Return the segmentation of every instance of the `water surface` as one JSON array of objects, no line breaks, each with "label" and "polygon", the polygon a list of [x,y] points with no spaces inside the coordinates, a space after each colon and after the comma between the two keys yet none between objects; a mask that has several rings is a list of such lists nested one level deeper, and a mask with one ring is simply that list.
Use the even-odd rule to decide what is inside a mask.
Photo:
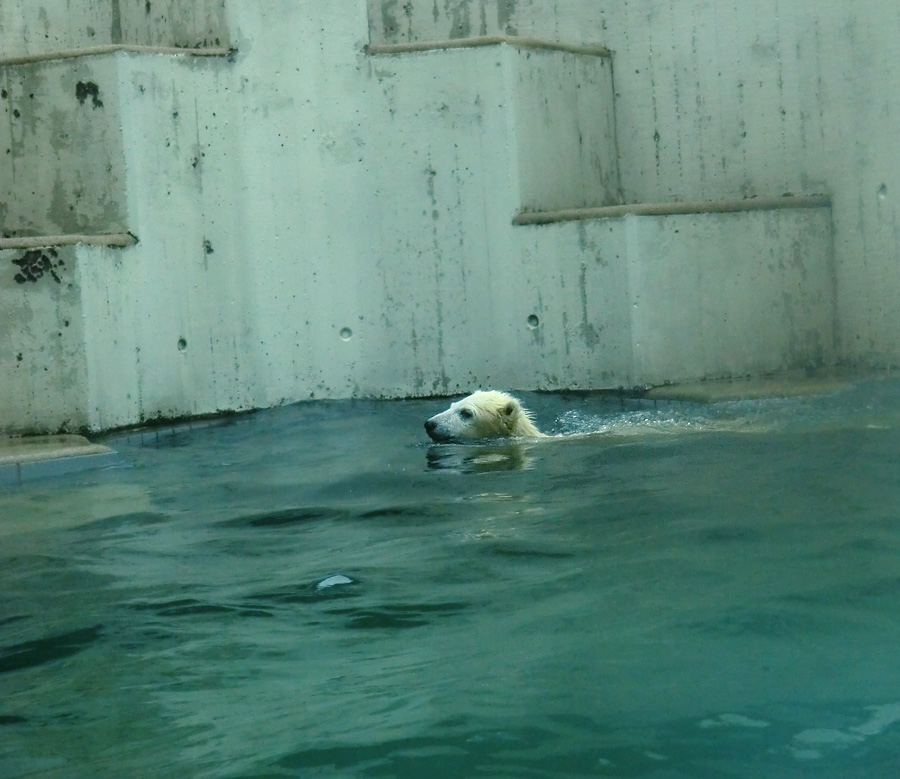
[{"label": "water surface", "polygon": [[447,405],[441,401],[306,403],[209,424],[113,439],[124,466],[0,491],[0,776],[7,777],[767,777],[893,777],[900,761],[900,384],[887,379],[823,396],[697,406],[613,400],[594,395],[521,395],[544,429],[567,437],[523,444],[432,445],[421,422]]}]

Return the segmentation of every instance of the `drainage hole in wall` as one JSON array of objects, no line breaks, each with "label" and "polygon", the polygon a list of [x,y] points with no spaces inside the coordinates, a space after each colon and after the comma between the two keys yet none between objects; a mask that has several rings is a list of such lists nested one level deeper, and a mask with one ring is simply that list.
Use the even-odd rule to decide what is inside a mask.
[{"label": "drainage hole in wall", "polygon": [[182,337],[178,339],[177,344],[177,348],[180,352],[184,352],[187,347],[187,343],[186,339]]},{"label": "drainage hole in wall", "polygon": [[341,329],[339,334],[342,340],[347,341],[351,339],[353,334],[351,328],[345,327]]},{"label": "drainage hole in wall", "polygon": [[527,324],[530,329],[534,329],[538,327],[539,323],[539,319],[537,315],[533,314],[527,317]]}]

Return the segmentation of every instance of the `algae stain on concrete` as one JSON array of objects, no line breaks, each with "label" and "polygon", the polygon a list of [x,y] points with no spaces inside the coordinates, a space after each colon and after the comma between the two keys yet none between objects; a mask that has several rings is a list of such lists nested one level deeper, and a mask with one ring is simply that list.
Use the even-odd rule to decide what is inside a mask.
[{"label": "algae stain on concrete", "polygon": [[103,103],[100,97],[100,92],[97,84],[89,81],[85,82],[79,81],[76,85],[76,97],[81,105],[84,105],[87,99],[91,97],[91,102],[94,109],[103,107]]},{"label": "algae stain on concrete", "polygon": [[516,11],[517,0],[497,0],[497,24],[500,31],[512,35],[516,35],[518,30],[510,23]]},{"label": "algae stain on concrete", "polygon": [[110,38],[111,42],[115,44],[122,43],[122,28],[121,17],[120,0],[111,0],[111,23]]},{"label": "algae stain on concrete", "polygon": [[587,347],[592,349],[600,344],[600,328],[594,326],[588,319],[587,282],[586,277],[587,271],[587,267],[586,263],[582,263],[580,267],[579,282],[579,291],[581,303],[582,315],[581,321],[578,327],[579,333],[583,339]]},{"label": "algae stain on concrete", "polygon": [[451,26],[450,39],[471,37],[472,33],[470,6],[471,0],[461,0],[451,8]]},{"label": "algae stain on concrete", "polygon": [[17,266],[19,270],[14,277],[15,283],[22,284],[29,282],[35,283],[46,275],[53,279],[57,284],[61,283],[60,273],[65,265],[64,261],[58,256],[58,252],[52,248],[46,249],[36,249],[27,251],[20,257],[11,260],[12,264]]}]

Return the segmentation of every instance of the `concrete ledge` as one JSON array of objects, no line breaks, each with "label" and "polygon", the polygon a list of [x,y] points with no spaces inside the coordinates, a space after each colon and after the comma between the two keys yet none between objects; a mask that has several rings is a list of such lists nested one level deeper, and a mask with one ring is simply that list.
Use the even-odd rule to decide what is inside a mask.
[{"label": "concrete ledge", "polygon": [[18,485],[25,481],[37,480],[99,467],[108,467],[120,461],[116,452],[108,447],[92,443],[79,435],[55,435],[51,436],[0,437],[0,486]]},{"label": "concrete ledge", "polygon": [[577,45],[518,36],[500,35],[492,35],[423,42],[369,44],[365,48],[365,53],[372,55],[388,55],[418,52],[500,45],[504,44],[518,48],[526,48],[557,51],[590,56],[611,57],[611,52],[607,47],[599,45]]},{"label": "concrete ledge", "polygon": [[129,233],[115,233],[113,234],[70,234],[22,237],[0,238],[0,250],[33,249],[84,244],[97,246],[118,247],[128,247],[137,243],[137,238]]},{"label": "concrete ledge", "polygon": [[830,207],[831,203],[830,197],[823,195],[805,196],[763,197],[738,200],[670,202],[628,204],[599,207],[520,213],[513,220],[514,225],[536,225],[578,220],[620,218],[628,215],[651,216],[722,213],[785,209],[796,209]]},{"label": "concrete ledge", "polygon": [[649,390],[644,396],[649,399],[667,401],[686,401],[700,403],[712,403],[724,401],[749,400],[777,397],[790,397],[826,394],[846,389],[859,380],[861,376],[829,369],[822,369],[810,375],[805,373],[790,373],[774,376],[716,380],[659,386]]},{"label": "concrete ledge", "polygon": [[92,47],[60,50],[30,55],[22,55],[11,57],[0,57],[0,67],[93,56],[119,52],[124,52],[140,54],[181,55],[197,57],[225,57],[233,54],[236,49],[224,47],[186,48],[128,44],[108,44]]}]

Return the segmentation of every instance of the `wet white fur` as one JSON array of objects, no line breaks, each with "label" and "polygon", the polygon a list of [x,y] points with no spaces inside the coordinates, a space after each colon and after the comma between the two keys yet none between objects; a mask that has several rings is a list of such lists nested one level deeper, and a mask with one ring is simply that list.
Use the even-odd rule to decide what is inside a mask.
[{"label": "wet white fur", "polygon": [[477,391],[467,397],[455,402],[445,411],[430,418],[424,423],[429,436],[435,441],[472,440],[502,437],[545,437],[534,425],[529,413],[514,396],[498,391]]}]

